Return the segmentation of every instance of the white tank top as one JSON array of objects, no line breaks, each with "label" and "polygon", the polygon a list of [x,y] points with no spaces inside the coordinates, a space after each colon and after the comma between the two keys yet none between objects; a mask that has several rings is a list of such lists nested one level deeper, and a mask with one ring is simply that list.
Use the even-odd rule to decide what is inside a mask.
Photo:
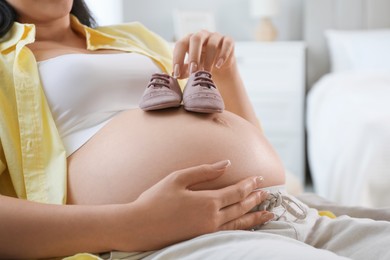
[{"label": "white tank top", "polygon": [[161,70],[149,57],[134,53],[121,53],[119,54],[68,54],[38,62],[40,76],[44,91],[60,135],[62,139],[68,156],[82,146],[112,118],[121,111],[138,108],[138,104],[152,74]]}]

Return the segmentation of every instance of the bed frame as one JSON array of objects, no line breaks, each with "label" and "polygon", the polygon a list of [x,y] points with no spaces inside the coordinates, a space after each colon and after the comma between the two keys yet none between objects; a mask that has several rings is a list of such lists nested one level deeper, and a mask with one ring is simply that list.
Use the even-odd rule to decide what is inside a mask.
[{"label": "bed frame", "polygon": [[390,28],[390,0],[304,0],[304,39],[307,44],[307,85],[310,89],[314,83],[325,74],[329,72],[330,64],[325,39],[323,35],[324,30],[329,29],[351,30],[358,29]]}]

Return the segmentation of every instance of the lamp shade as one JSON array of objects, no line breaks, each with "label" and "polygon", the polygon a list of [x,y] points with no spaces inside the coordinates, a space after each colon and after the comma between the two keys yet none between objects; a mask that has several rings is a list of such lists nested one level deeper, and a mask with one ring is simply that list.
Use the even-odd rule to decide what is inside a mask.
[{"label": "lamp shade", "polygon": [[277,15],[279,11],[279,0],[250,0],[250,12],[251,16],[256,18],[259,17],[271,17]]}]

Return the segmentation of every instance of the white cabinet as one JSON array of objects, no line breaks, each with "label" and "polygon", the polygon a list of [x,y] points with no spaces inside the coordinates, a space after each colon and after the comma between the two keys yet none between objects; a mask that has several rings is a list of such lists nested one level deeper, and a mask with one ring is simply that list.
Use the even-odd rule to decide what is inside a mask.
[{"label": "white cabinet", "polygon": [[290,171],[304,184],[305,176],[304,121],[305,73],[305,44],[302,42],[272,42],[268,43],[256,42],[236,42],[236,55],[240,72],[257,115],[264,130],[265,134],[281,158],[284,164],[286,169]]}]

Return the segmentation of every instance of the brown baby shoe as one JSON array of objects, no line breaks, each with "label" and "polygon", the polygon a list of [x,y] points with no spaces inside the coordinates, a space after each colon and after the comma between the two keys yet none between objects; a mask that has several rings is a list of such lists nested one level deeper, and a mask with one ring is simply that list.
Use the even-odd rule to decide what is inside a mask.
[{"label": "brown baby shoe", "polygon": [[153,74],[149,83],[144,92],[139,105],[140,108],[146,111],[155,110],[174,107],[178,107],[181,105],[182,97],[182,92],[178,83],[176,79],[166,74],[160,73]]},{"label": "brown baby shoe", "polygon": [[188,80],[184,90],[183,97],[183,101],[184,107],[187,111],[203,113],[221,113],[224,109],[224,103],[222,98],[217,88],[211,78],[212,77],[210,73],[206,71],[198,71],[191,74]]}]

